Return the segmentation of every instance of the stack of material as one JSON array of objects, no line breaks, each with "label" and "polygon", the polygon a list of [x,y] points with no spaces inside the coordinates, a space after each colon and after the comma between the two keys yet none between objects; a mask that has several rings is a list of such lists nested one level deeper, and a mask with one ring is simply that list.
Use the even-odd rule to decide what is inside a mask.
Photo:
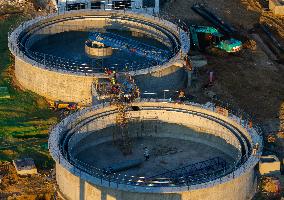
[{"label": "stack of material", "polygon": [[37,169],[32,158],[23,158],[25,159],[13,160],[13,164],[15,167],[18,174],[23,175],[33,174],[37,174]]}]

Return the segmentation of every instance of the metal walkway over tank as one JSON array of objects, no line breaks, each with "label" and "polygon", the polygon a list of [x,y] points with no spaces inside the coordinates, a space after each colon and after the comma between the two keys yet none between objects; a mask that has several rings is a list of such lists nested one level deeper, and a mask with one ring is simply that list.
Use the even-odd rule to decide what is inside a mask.
[{"label": "metal walkway over tank", "polygon": [[169,184],[176,185],[182,185],[184,184],[189,185],[196,184],[211,180],[215,179],[222,175],[228,168],[227,162],[223,159],[219,157],[214,157],[214,158],[203,161],[178,168],[150,177],[146,178],[147,181],[151,183],[152,182],[159,185]]},{"label": "metal walkway over tank", "polygon": [[171,54],[170,51],[165,50],[146,44],[139,41],[122,36],[114,33],[106,32],[107,33],[91,32],[88,38],[94,41],[100,42],[106,45],[107,46],[111,46],[111,47],[130,52],[135,53],[141,56],[145,56],[147,58],[151,60],[154,60],[160,64],[165,62],[169,59]]}]

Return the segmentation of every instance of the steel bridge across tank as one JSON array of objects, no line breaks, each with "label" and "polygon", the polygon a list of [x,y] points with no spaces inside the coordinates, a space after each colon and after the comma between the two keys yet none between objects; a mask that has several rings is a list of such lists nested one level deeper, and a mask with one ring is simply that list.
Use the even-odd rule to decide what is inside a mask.
[{"label": "steel bridge across tank", "polygon": [[136,40],[125,37],[114,33],[108,32],[104,33],[96,32],[91,32],[89,36],[89,40],[100,42],[106,45],[106,46],[110,46],[114,48],[117,48],[121,50],[137,54],[138,55],[143,56],[149,59],[150,60],[154,60],[158,62],[159,64],[164,63],[170,58],[171,52],[166,50],[155,47]]},{"label": "steel bridge across tank", "polygon": [[184,166],[171,170],[169,170],[163,173],[159,174],[146,178],[146,180],[150,183],[152,182],[159,185],[171,184],[176,185],[180,185],[184,184],[189,185],[194,183],[195,184],[210,180],[216,178],[218,178],[218,175],[223,174],[229,167],[227,164],[226,160],[223,159],[219,157],[215,157],[210,159],[195,163]]}]

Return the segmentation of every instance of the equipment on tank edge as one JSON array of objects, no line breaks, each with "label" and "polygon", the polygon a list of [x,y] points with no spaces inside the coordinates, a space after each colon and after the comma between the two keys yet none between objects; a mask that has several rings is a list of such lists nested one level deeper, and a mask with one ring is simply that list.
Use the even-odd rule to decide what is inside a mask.
[{"label": "equipment on tank edge", "polygon": [[77,103],[73,102],[65,102],[58,100],[60,101],[51,101],[47,102],[49,103],[49,108],[55,110],[59,110],[63,109],[70,110],[76,110],[80,107],[79,106]]}]

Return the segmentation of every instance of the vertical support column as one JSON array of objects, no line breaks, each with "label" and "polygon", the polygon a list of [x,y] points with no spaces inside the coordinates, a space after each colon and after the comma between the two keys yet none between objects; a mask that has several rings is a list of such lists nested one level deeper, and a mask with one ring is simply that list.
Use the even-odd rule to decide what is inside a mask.
[{"label": "vertical support column", "polygon": [[131,9],[134,10],[139,8],[140,10],[142,8],[143,4],[143,0],[133,0],[135,1],[131,1]]},{"label": "vertical support column", "polygon": [[66,8],[67,4],[66,0],[59,0],[57,4],[59,5],[57,5],[58,9],[58,13],[64,13],[67,8],[67,6]]},{"label": "vertical support column", "polygon": [[155,6],[154,11],[155,13],[159,13],[160,7],[160,0],[155,0]]},{"label": "vertical support column", "polygon": [[86,0],[86,6],[85,4],[86,8],[84,9],[91,9],[91,1],[90,0]]},{"label": "vertical support column", "polygon": [[187,88],[190,88],[191,87],[192,79],[192,71],[187,70],[188,81],[187,82]]},{"label": "vertical support column", "polygon": [[105,10],[112,10],[112,5],[113,1],[111,0],[106,0],[105,3]]},{"label": "vertical support column", "polygon": [[101,1],[100,8],[101,10],[105,10],[106,1],[104,0],[103,1],[102,3]]}]

